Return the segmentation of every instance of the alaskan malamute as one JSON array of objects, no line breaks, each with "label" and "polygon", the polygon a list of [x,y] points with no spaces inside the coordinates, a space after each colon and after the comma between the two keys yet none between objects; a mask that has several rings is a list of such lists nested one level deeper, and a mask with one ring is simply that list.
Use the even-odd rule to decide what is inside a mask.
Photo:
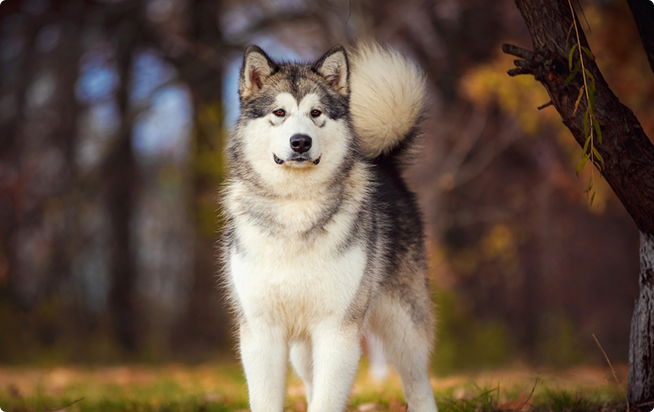
[{"label": "alaskan malamute", "polygon": [[240,353],[248,385],[251,411],[283,411],[288,357],[304,382],[309,412],[344,410],[361,354],[361,336],[372,334],[381,340],[384,352],[401,376],[405,398],[412,412],[437,411],[428,374],[429,357],[434,332],[422,222],[414,194],[408,190],[400,174],[413,143],[425,98],[425,79],[418,67],[395,52],[374,44],[359,47],[349,53],[341,46],[334,47],[314,64],[281,63],[273,61],[257,45],[246,48],[239,84],[241,114],[227,147],[230,164],[229,179],[223,193],[226,226],[223,241],[225,281],[237,318]]}]

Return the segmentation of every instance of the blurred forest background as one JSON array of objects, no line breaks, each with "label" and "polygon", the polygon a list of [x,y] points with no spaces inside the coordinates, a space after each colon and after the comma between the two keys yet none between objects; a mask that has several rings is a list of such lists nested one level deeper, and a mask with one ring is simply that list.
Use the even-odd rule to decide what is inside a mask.
[{"label": "blurred forest background", "polygon": [[[631,219],[604,181],[596,183],[597,197],[591,207],[584,193],[590,168],[574,176],[581,150],[552,107],[536,110],[550,98],[532,76],[508,77],[511,60],[499,50],[504,41],[531,48],[526,26],[512,0],[5,0],[0,6],[0,365],[231,360],[234,355],[230,319],[218,288],[215,243],[221,228],[218,189],[225,174],[223,146],[238,112],[237,83],[243,48],[255,42],[276,59],[311,61],[337,43],[348,45],[371,37],[412,57],[427,73],[431,98],[420,156],[407,176],[423,207],[440,315],[434,369],[439,375],[463,369],[498,366],[511,362],[556,365],[605,362],[591,335],[596,335],[613,362],[626,362],[631,315],[637,288],[639,235]],[[621,101],[633,110],[649,136],[654,136],[654,79],[625,0],[581,0],[576,8],[604,76]]]}]

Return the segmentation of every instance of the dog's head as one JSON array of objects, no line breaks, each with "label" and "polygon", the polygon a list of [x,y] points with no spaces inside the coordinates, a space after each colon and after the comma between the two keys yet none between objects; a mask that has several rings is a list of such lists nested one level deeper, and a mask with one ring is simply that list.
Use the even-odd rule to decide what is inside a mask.
[{"label": "dog's head", "polygon": [[334,47],[314,64],[278,63],[273,61],[258,46],[251,46],[246,50],[241,71],[239,90],[241,105],[241,116],[238,126],[240,160],[245,160],[263,180],[275,186],[291,185],[299,179],[317,184],[323,182],[327,176],[333,176],[335,169],[357,149],[352,135],[349,114],[349,71],[347,53],[342,46]]}]

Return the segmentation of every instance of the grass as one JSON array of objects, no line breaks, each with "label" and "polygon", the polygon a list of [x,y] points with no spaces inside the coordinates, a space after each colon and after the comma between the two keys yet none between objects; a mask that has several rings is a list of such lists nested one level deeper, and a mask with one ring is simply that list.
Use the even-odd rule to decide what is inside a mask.
[{"label": "grass", "polygon": [[[190,366],[172,365],[155,367],[137,366],[110,367],[0,368],[0,408],[5,412],[96,411],[173,412],[182,411],[197,412],[242,411],[248,409],[246,385],[239,364]],[[555,372],[536,371],[518,368],[511,370],[487,372],[476,375],[461,375],[431,380],[440,410],[450,412],[539,412],[560,411],[564,412],[617,411],[625,409],[624,388],[614,384],[610,371],[598,368],[581,368]],[[402,412],[406,409],[398,376],[392,373],[383,383],[370,380],[364,362],[350,397],[349,411],[374,412]],[[289,373],[285,411],[305,412],[304,387],[299,379]]]}]

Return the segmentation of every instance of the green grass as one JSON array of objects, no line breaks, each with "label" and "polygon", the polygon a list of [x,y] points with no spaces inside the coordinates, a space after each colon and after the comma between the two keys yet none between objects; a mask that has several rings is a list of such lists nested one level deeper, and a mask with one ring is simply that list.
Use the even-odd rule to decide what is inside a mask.
[{"label": "green grass", "polygon": [[559,411],[563,412],[616,411],[625,410],[626,404],[624,398],[624,394],[610,389],[577,391],[547,388],[543,390],[535,390],[533,394],[526,394],[522,392],[518,394],[511,390],[504,394],[499,393],[499,389],[477,388],[476,392],[472,392],[469,398],[458,399],[452,396],[437,397],[440,409],[450,412],[462,412],[527,411],[540,412]]},{"label": "green grass", "polygon": [[[97,411],[171,412],[184,411],[194,412],[235,411],[248,409],[246,385],[239,365],[193,366],[170,365],[158,367],[133,366],[129,367],[95,368],[68,367],[64,368],[0,368],[0,408],[5,412],[40,412],[64,410],[68,412]],[[552,373],[537,379],[531,371],[517,371],[488,372],[475,377],[463,376],[440,378],[432,381],[440,411],[452,412],[544,412],[555,411],[568,412],[613,411],[624,410],[624,388],[604,381],[604,372],[600,370],[588,379],[589,373],[582,374],[584,379],[575,378],[575,373]],[[350,396],[349,411],[390,412],[406,411],[399,379],[394,373],[382,383],[373,382],[367,377],[365,361]],[[285,411],[306,412],[303,388],[300,380],[289,373]]]},{"label": "green grass", "polygon": [[26,412],[59,410],[66,407],[66,411],[133,411],[137,412],[164,411],[226,411],[247,408],[247,397],[244,380],[237,365],[216,367],[202,367],[190,368],[181,366],[83,369],[75,368],[32,370],[15,369],[0,375],[0,383],[8,382],[0,387],[0,407],[4,411]]}]

